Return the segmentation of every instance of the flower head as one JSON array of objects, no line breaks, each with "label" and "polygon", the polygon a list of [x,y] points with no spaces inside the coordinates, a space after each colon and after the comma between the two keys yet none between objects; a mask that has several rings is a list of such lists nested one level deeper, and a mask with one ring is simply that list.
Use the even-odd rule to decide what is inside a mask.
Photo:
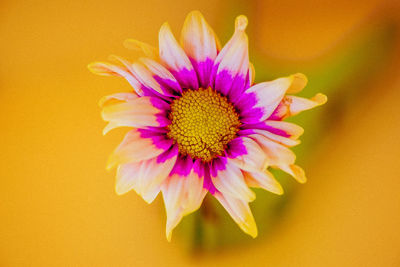
[{"label": "flower head", "polygon": [[107,168],[117,167],[116,193],[123,194],[133,189],[150,204],[161,190],[167,213],[166,235],[170,241],[172,231],[184,216],[198,209],[207,193],[213,195],[229,213],[242,230],[253,237],[257,236],[257,229],[248,203],[255,199],[255,193],[248,187],[259,187],[276,194],[283,194],[282,188],[267,168],[278,168],[288,173],[301,183],[306,181],[304,171],[295,164],[295,154],[288,148],[300,144],[298,138],[303,132],[302,127],[282,120],[305,110],[310,109],[326,102],[326,96],[321,93],[310,99],[292,96],[306,87],[307,79],[303,74],[296,74],[271,81],[254,84],[254,70],[248,55],[248,39],[246,33],[247,19],[244,15],[236,18],[234,35],[222,49],[216,36],[199,11],[193,11],[186,17],[179,45],[166,22],[161,28],[159,35],[159,49],[135,40],[126,40],[125,46],[144,52],[144,57],[133,63],[114,56],[122,66],[99,62],[89,64],[90,71],[102,75],[113,75],[125,78],[133,88],[132,92],[115,94],[101,98],[102,118],[109,123],[104,130],[104,134],[117,127],[132,127],[122,142],[110,156]]}]

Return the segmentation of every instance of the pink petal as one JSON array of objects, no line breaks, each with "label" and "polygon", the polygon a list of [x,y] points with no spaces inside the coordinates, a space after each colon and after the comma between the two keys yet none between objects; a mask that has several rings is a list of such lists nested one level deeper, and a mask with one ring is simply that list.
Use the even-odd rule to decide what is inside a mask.
[{"label": "pink petal", "polygon": [[184,51],[179,45],[172,33],[170,27],[168,23],[164,23],[161,28],[159,34],[159,51],[160,57],[162,61],[172,73],[183,87],[195,89],[198,88],[198,82],[196,74],[190,61]]},{"label": "pink petal", "polygon": [[181,42],[182,46],[192,63],[198,75],[201,87],[208,87],[209,85],[212,68],[215,59],[217,55],[217,42],[215,36],[215,34],[202,15],[199,11],[191,11],[186,18],[181,35]]},{"label": "pink petal", "polygon": [[[255,102],[253,105],[253,109],[259,110],[260,114],[257,118],[258,121],[262,121],[268,118],[276,108],[281,101],[285,95],[287,90],[291,83],[292,78],[288,77],[289,78],[280,78],[273,81],[259,83],[253,86],[246,90],[246,95],[242,98],[244,102],[246,98],[255,97]],[[242,114],[245,118],[252,118],[255,114],[253,110],[244,107]]]},{"label": "pink petal", "polygon": [[248,44],[248,38],[245,32],[247,25],[247,18],[242,15],[236,18],[235,27],[235,31],[232,37],[220,52],[215,60],[213,73],[214,73],[214,87],[226,96],[231,92],[231,93],[236,99],[245,88],[246,82],[246,77],[248,73],[249,67]]},{"label": "pink petal", "polygon": [[153,75],[153,76],[160,84],[160,80],[164,83],[170,88],[177,92],[181,93],[182,89],[177,81],[173,75],[163,66],[154,60],[147,58],[141,58],[142,63],[148,68]]}]

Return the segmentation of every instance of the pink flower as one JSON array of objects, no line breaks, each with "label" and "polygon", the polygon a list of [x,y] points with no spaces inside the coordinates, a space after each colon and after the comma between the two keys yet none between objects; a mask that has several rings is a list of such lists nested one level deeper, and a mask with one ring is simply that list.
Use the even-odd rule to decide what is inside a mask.
[{"label": "pink flower", "polygon": [[290,95],[301,91],[308,81],[303,74],[297,74],[267,82],[254,84],[254,69],[248,57],[248,39],[246,33],[247,19],[244,15],[236,18],[234,35],[222,49],[213,31],[199,11],[193,11],[187,17],[183,27],[180,45],[176,40],[167,23],[161,26],[159,37],[159,50],[135,40],[126,40],[126,46],[143,51],[145,57],[134,63],[115,57],[123,66],[97,62],[89,65],[90,71],[102,75],[113,75],[125,78],[134,89],[129,93],[117,93],[103,98],[100,102],[103,119],[109,122],[104,130],[104,134],[117,127],[133,127],[110,157],[107,169],[117,166],[116,193],[123,194],[133,189],[150,204],[161,190],[167,213],[166,234],[169,241],[172,231],[184,216],[198,209],[207,193],[213,195],[229,213],[242,230],[253,237],[257,237],[257,228],[248,204],[256,198],[255,193],[248,187],[259,187],[276,194],[283,194],[282,188],[269,171],[269,167],[278,168],[288,173],[301,183],[306,181],[304,171],[295,164],[295,154],[288,148],[301,143],[298,139],[303,132],[302,127],[282,120],[305,110],[313,108],[326,102],[326,96],[318,93],[312,100]]}]

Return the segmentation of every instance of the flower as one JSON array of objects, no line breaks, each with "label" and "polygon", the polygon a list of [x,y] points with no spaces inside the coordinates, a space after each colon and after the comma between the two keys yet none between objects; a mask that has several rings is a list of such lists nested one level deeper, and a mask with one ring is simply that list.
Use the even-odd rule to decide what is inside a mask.
[{"label": "flower", "polygon": [[198,209],[207,193],[213,195],[223,206],[242,230],[253,237],[257,237],[257,228],[249,206],[256,196],[249,187],[259,187],[279,195],[283,193],[282,187],[267,168],[278,168],[291,175],[300,183],[304,183],[306,178],[303,170],[295,164],[295,154],[288,148],[301,143],[298,139],[303,132],[302,127],[282,120],[288,117],[325,103],[327,99],[325,95],[319,94],[310,99],[292,96],[306,87],[307,79],[302,73],[266,82],[254,83],[255,72],[248,55],[248,38],[245,31],[248,22],[246,17],[242,15],[236,18],[234,35],[222,49],[214,32],[198,10],[187,15],[182,31],[180,45],[176,40],[168,24],[163,24],[159,33],[159,50],[147,44],[130,39],[125,42],[126,47],[142,51],[146,56],[133,63],[115,56],[111,58],[120,62],[121,66],[100,62],[89,64],[89,70],[100,75],[113,75],[125,78],[133,88],[132,92],[115,94],[101,98],[102,118],[109,123],[104,130],[104,134],[117,127],[133,127],[109,158],[107,169],[117,166],[116,185],[116,194],[123,194],[133,189],[147,202],[151,203],[161,190],[167,214],[166,235],[170,241],[172,231],[184,216]]}]

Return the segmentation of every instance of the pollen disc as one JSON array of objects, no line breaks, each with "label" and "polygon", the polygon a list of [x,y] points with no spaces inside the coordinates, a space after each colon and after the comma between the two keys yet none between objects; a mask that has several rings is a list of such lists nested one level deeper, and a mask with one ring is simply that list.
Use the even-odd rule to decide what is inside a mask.
[{"label": "pollen disc", "polygon": [[167,135],[178,145],[180,154],[185,155],[189,155],[193,158],[197,158],[207,162],[218,156],[223,155],[224,150],[229,142],[236,137],[240,124],[239,116],[234,107],[227,99],[227,98],[214,90],[210,88],[206,89],[201,88],[197,90],[187,89],[180,98],[174,100],[171,104],[171,110],[169,117],[172,123],[168,127],[169,131]]}]

